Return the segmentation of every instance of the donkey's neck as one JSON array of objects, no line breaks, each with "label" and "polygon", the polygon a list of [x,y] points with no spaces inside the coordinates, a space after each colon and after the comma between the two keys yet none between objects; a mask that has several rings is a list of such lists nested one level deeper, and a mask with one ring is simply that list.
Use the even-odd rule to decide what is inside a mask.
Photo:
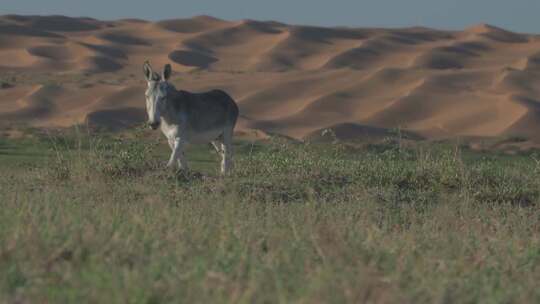
[{"label": "donkey's neck", "polygon": [[167,89],[167,96],[165,100],[164,111],[161,111],[161,117],[168,125],[177,124],[179,123],[181,118],[180,115],[183,108],[183,104],[184,100],[183,96],[185,92],[179,91],[171,84]]}]

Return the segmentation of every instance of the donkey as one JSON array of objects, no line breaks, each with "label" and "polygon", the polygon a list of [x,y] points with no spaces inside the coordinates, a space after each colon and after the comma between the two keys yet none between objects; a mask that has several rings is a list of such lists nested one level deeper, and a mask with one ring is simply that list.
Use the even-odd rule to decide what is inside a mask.
[{"label": "donkey", "polygon": [[172,72],[171,64],[166,64],[161,75],[153,71],[151,66],[147,60],[143,66],[144,75],[147,82],[147,89],[145,93],[149,127],[154,130],[161,126],[161,130],[168,140],[172,152],[166,167],[173,168],[177,163],[180,170],[187,170],[188,168],[184,152],[187,143],[211,143],[222,159],[221,166],[221,174],[227,174],[232,166],[232,144],[233,132],[239,113],[238,105],[228,94],[220,90],[216,90],[200,93],[193,93],[177,89],[168,81]]}]

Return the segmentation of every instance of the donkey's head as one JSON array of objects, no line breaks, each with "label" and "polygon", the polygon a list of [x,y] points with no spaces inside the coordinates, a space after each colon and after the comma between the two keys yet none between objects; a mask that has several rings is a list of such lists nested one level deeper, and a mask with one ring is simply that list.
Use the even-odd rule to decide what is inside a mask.
[{"label": "donkey's head", "polygon": [[155,130],[159,127],[161,122],[160,113],[167,97],[168,83],[167,83],[172,71],[170,63],[165,65],[162,75],[160,75],[153,71],[148,61],[146,61],[143,66],[144,75],[147,82],[147,89],[145,93],[148,118],[148,122],[151,128]]}]

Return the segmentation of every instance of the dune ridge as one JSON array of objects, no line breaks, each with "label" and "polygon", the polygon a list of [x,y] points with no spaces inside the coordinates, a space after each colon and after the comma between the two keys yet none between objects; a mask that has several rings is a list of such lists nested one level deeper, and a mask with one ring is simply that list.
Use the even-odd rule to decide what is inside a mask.
[{"label": "dune ridge", "polygon": [[299,26],[270,21],[243,20],[227,21],[207,16],[151,22],[137,19],[110,21],[60,16],[32,16],[0,15],[0,80],[10,83],[0,88],[0,124],[21,123],[43,127],[63,127],[78,123],[121,129],[145,121],[141,64],[148,58],[157,69],[170,62],[174,71],[172,82],[179,88],[196,91],[218,88],[226,90],[239,102],[241,114],[238,134],[279,134],[300,139],[321,138],[321,133],[331,130],[337,138],[356,139],[385,136],[400,128],[408,138],[444,139],[459,136],[521,136],[540,145],[540,35],[514,33],[488,24],[475,25],[460,31],[448,31],[417,27],[396,29]]}]

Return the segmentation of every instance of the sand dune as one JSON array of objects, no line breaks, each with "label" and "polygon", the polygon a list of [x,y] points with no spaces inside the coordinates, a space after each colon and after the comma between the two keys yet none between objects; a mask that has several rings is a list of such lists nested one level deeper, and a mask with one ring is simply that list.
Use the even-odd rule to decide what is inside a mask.
[{"label": "sand dune", "polygon": [[14,119],[25,122],[40,123],[37,121],[46,117],[55,110],[55,105],[53,101],[54,98],[61,94],[62,89],[59,87],[51,85],[42,85],[40,86],[32,87],[26,95],[21,98],[16,100],[18,107],[7,112],[0,113],[0,117],[7,120]]},{"label": "sand dune", "polygon": [[505,43],[525,43],[528,41],[528,37],[524,35],[519,34],[510,32],[500,28],[486,24],[480,24],[471,27],[465,30],[465,32],[475,35],[487,38],[494,41]]},{"label": "sand dune", "polygon": [[142,38],[140,38],[134,35],[129,33],[115,32],[107,32],[96,36],[104,40],[112,43],[124,45],[141,46],[147,46],[151,45],[148,41]]},{"label": "sand dune", "polygon": [[0,15],[0,80],[8,84],[0,88],[0,124],[17,123],[43,127],[63,127],[78,123],[121,129],[145,121],[143,90],[145,86],[141,71],[142,62],[149,58],[157,69],[170,61],[175,72],[172,81],[178,88],[195,91],[219,88],[226,90],[239,102],[241,114],[237,132],[247,137],[261,138],[274,133],[296,138],[325,139],[323,133],[346,139],[385,138],[399,128],[404,136],[413,139],[439,139],[460,136],[523,136],[540,145],[540,36],[510,32],[484,23],[459,31],[445,31],[418,27],[398,29],[364,28],[326,28],[249,20],[227,21],[207,16],[151,22],[134,19],[107,21],[59,16],[28,16]]},{"label": "sand dune", "polygon": [[161,28],[174,32],[183,33],[198,33],[208,31],[217,28],[221,26],[227,26],[229,22],[208,16],[198,16],[193,18],[187,19],[180,19],[164,20],[156,23]]},{"label": "sand dune", "polygon": [[39,29],[43,31],[58,32],[74,32],[94,30],[107,26],[107,23],[90,18],[72,18],[58,15],[54,16],[32,16],[10,15],[6,15],[2,19],[15,22],[20,25],[30,28]]}]

